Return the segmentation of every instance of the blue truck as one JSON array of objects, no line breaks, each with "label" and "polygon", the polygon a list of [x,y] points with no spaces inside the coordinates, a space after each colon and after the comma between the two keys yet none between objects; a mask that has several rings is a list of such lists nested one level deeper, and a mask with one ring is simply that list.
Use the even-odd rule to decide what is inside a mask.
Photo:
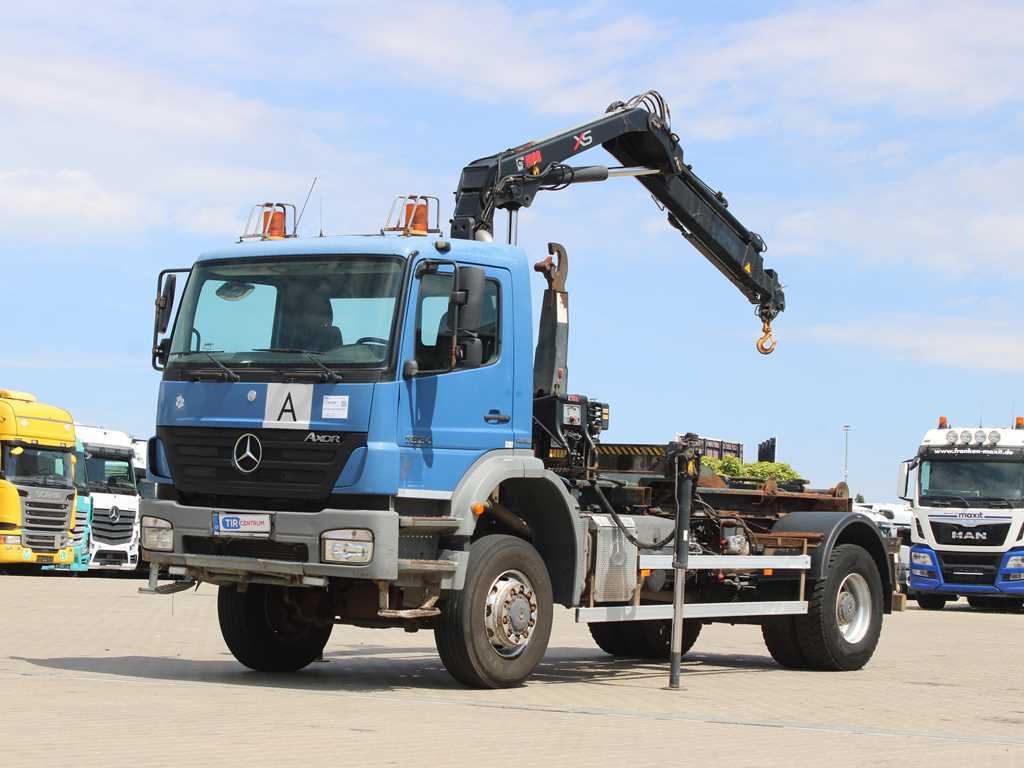
[{"label": "blue truck", "polygon": [[[763,241],[729,213],[725,199],[700,180],[684,160],[661,96],[649,91],[574,129],[472,162],[462,171],[449,235],[441,231],[437,199],[422,195],[399,196],[377,235],[299,238],[294,206],[270,203],[256,207],[238,244],[202,255],[190,268],[163,270],[158,277],[153,342],[153,366],[162,372],[154,436],[147,445],[148,476],[155,484],[154,497],[142,499],[142,547],[151,568],[149,592],[170,593],[204,581],[218,586],[219,623],[228,649],[246,667],[269,672],[295,672],[320,657],[335,625],[432,630],[441,660],[454,678],[469,686],[502,687],[523,683],[546,652],[555,603],[572,609],[604,651],[621,656],[679,660],[709,621],[759,624],[772,657],[788,668],[858,669],[870,660],[891,602],[892,576],[878,530],[863,514],[805,509],[768,520],[717,511],[699,492],[699,451],[693,435],[643,450],[644,463],[616,464],[616,456],[642,452],[600,441],[610,419],[610,405],[567,390],[567,349],[569,333],[568,255],[557,243],[534,269],[547,280],[534,347],[530,261],[516,243],[517,213],[541,191],[622,176],[636,178],[668,212],[669,222],[755,304],[763,327],[758,350],[772,351],[771,322],[785,307],[777,275],[762,264]],[[575,154],[601,144],[622,167],[566,165]],[[495,212],[508,211],[507,243],[495,242]],[[179,298],[176,275],[188,275]],[[158,583],[165,570],[178,582]]]}]

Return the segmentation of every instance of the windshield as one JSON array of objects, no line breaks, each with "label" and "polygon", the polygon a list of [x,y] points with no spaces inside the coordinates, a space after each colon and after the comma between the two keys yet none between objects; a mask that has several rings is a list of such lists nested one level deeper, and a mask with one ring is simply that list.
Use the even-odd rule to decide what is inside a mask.
[{"label": "windshield", "polygon": [[394,319],[403,277],[404,262],[396,257],[336,256],[328,257],[294,257],[197,264],[184,295],[171,346],[170,364],[210,367],[212,356],[223,365],[283,363],[306,368],[324,365],[359,367],[381,367],[389,360]]},{"label": "windshield", "polygon": [[132,467],[129,458],[117,456],[106,456],[94,453],[87,453],[85,473],[89,490],[93,492],[108,493],[121,493],[132,495],[136,493],[136,489]]},{"label": "windshield", "polygon": [[5,479],[14,484],[20,485],[65,488],[72,489],[72,478],[71,453],[67,450],[5,445],[2,451],[2,470]]},{"label": "windshield", "polygon": [[1015,462],[963,461],[943,461],[923,461],[920,470],[920,499],[922,504],[936,506],[1024,506],[1024,463]]}]

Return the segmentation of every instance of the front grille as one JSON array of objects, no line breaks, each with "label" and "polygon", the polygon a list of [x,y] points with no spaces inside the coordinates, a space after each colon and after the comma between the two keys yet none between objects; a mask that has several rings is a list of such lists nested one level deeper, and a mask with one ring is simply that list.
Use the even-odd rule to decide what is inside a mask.
[{"label": "front grille", "polygon": [[193,554],[253,558],[295,562],[308,562],[308,547],[304,544],[279,542],[263,539],[244,540],[240,539],[227,539],[221,540],[208,538],[185,536],[183,540],[184,551],[189,554]]},{"label": "front grille", "polygon": [[[184,494],[207,495],[223,499],[239,496],[290,499],[327,499],[345,463],[356,448],[366,445],[366,433],[338,432],[317,432],[319,436],[329,435],[340,438],[340,443],[306,442],[309,430],[254,429],[250,430],[183,427],[159,427],[157,433],[163,444],[176,488]],[[232,458],[236,443],[245,434],[256,435],[262,447],[261,460],[257,468],[248,474],[241,472],[234,466]]]},{"label": "front grille", "polygon": [[934,537],[939,544],[967,546],[973,545],[990,546],[1000,546],[1004,543],[1010,528],[1009,523],[1004,523],[968,526],[955,523],[948,523],[931,521],[931,526]]},{"label": "front grille", "polygon": [[51,498],[45,501],[35,497],[36,492],[29,488],[27,495],[22,499],[24,520],[22,532],[24,544],[33,550],[53,553],[65,545],[70,525],[71,503],[73,496],[69,494],[58,502]]},{"label": "front grille", "polygon": [[131,540],[134,527],[136,512],[127,510],[120,510],[117,521],[110,519],[110,509],[93,509],[92,536],[93,540],[101,544],[116,545],[128,544]]},{"label": "front grille", "polygon": [[948,584],[989,585],[994,584],[1002,554],[986,554],[951,552],[937,552],[944,582]]}]

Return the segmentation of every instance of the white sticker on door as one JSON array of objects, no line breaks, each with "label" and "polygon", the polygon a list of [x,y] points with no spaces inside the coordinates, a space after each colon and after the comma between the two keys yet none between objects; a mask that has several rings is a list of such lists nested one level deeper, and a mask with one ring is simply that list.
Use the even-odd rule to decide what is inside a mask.
[{"label": "white sticker on door", "polygon": [[339,396],[324,396],[322,404],[322,419],[348,419],[349,396],[345,395]]},{"label": "white sticker on door", "polygon": [[291,384],[269,383],[267,387],[267,393],[263,428],[294,429],[308,429],[311,415],[313,395],[313,384]]}]

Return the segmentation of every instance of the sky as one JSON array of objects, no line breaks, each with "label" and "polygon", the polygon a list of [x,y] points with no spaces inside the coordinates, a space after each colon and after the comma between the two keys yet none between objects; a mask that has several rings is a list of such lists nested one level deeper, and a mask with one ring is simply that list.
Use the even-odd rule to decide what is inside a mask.
[{"label": "sky", "polygon": [[[235,242],[251,204],[269,199],[302,202],[313,176],[320,177],[301,230],[332,234],[376,231],[398,192],[438,194],[446,221],[459,172],[469,161],[599,116],[609,103],[654,88],[666,96],[688,163],[730,202],[730,211],[768,242],[766,261],[786,286],[787,310],[776,322],[777,352],[764,358],[753,347],[760,330],[751,305],[672,229],[636,181],[623,179],[543,194],[520,216],[519,243],[539,261],[551,240],[565,244],[571,259],[570,389],[611,403],[610,441],[664,442],[685,431],[745,442],[749,461],[761,439],[777,436],[779,457],[820,488],[843,479],[843,425],[849,425],[849,486],[873,501],[893,500],[898,467],[942,414],[956,426],[1003,426],[1024,409],[1024,346],[1015,312],[1024,266],[1024,216],[1019,195],[1024,163],[1024,4],[997,2],[585,2],[359,2],[84,3],[36,1],[6,8],[0,26],[0,208],[5,231],[0,247],[0,383],[70,409],[77,419],[146,436],[152,433],[159,376],[149,365],[156,275],[161,268],[188,266],[200,252]],[[612,162],[599,148],[584,163]],[[543,284],[535,283],[534,318]]]}]

